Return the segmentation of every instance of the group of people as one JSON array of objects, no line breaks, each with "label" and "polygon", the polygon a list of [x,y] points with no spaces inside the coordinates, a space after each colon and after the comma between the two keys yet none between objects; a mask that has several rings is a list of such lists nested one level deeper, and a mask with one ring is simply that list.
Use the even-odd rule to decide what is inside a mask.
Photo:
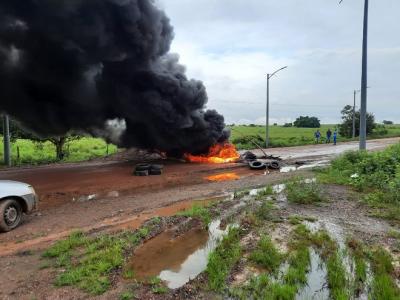
[{"label": "group of people", "polygon": [[[333,144],[336,145],[337,143],[337,130],[335,129],[333,133],[332,133],[331,129],[328,129],[326,133],[326,144],[331,143],[332,135],[333,137]],[[315,141],[318,145],[319,144],[321,140],[321,135],[322,137],[320,130],[318,130],[314,133]]]}]

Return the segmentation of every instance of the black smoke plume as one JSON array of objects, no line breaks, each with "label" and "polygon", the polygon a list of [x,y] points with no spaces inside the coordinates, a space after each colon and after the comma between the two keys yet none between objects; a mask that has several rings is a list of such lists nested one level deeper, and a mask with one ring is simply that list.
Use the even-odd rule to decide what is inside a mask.
[{"label": "black smoke plume", "polygon": [[168,54],[173,35],[173,29],[167,16],[150,0],[0,0],[0,110],[9,114],[35,133],[44,136],[62,135],[72,130],[100,133],[107,121],[116,119],[125,120],[126,129],[121,139],[122,146],[156,149],[179,155],[185,152],[198,153],[204,152],[213,144],[227,139],[223,117],[213,110],[205,110],[207,95],[204,85],[199,81],[187,79],[183,65],[179,64],[177,55]]}]

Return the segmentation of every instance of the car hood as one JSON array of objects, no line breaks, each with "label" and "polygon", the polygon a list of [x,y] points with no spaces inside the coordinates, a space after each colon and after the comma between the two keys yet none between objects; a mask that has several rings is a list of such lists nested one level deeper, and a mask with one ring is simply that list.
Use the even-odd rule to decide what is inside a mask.
[{"label": "car hood", "polygon": [[20,182],[8,180],[0,180],[0,198],[2,198],[12,196],[21,196],[26,195],[32,193],[31,186],[28,184]]}]

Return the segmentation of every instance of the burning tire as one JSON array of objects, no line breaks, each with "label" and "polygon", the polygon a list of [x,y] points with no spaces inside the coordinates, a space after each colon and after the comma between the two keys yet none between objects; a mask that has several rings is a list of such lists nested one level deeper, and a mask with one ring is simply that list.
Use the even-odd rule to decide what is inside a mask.
[{"label": "burning tire", "polygon": [[7,199],[0,202],[0,232],[7,232],[17,227],[20,223],[22,219],[22,208],[20,204],[14,199]]},{"label": "burning tire", "polygon": [[251,161],[249,164],[250,169],[259,170],[265,169],[266,168],[266,164],[260,161]]}]

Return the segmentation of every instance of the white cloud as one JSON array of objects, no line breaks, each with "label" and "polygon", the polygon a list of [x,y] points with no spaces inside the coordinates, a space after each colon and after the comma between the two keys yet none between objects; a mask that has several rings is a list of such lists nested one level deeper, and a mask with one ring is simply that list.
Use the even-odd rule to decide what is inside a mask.
[{"label": "white cloud", "polygon": [[[236,122],[261,123],[265,120],[265,74],[285,65],[290,67],[271,81],[271,123],[293,121],[298,115],[315,115],[325,123],[334,123],[340,121],[340,110],[344,105],[352,103],[352,91],[360,87],[362,15],[363,1],[345,1],[340,7],[336,1],[298,0],[277,1],[269,0],[200,0],[196,1],[182,0],[159,0],[160,4],[166,11],[175,27],[176,37],[171,50],[180,54],[182,63],[186,65],[190,77],[203,80],[209,93],[209,107],[217,109],[224,114],[228,123]],[[397,78],[400,67],[400,24],[397,20],[400,4],[399,0],[380,0],[371,3],[369,65],[369,111],[374,112],[378,120],[389,119],[400,122],[400,117],[398,108],[400,89]]]}]

